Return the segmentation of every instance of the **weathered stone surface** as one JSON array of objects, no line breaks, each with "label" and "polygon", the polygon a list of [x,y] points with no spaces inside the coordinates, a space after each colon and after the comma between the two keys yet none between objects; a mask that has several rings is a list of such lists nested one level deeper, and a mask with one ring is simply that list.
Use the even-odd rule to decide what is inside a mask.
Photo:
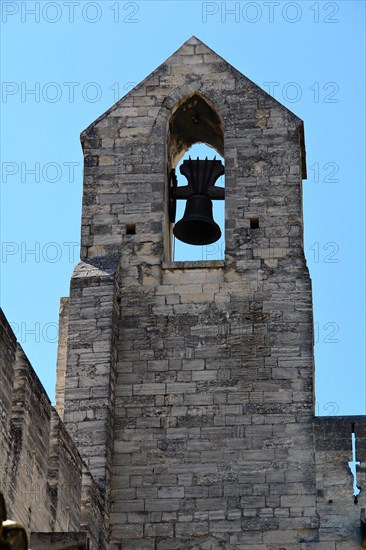
[{"label": "weathered stone surface", "polygon": [[59,321],[58,347],[57,354],[57,365],[56,388],[56,409],[61,419],[63,419],[64,409],[65,380],[67,360],[67,342],[68,326],[69,304],[69,298],[61,298],[60,302]]},{"label": "weathered stone surface", "polygon": [[[10,484],[11,505],[29,530],[71,530],[76,545],[80,531],[88,531],[91,550],[233,550],[342,550],[360,547],[360,509],[365,507],[365,491],[354,502],[353,481],[348,462],[352,460],[351,432],[354,427],[358,440],[357,460],[365,460],[366,437],[364,417],[314,419],[314,373],[311,283],[304,255],[301,188],[306,169],[302,121],[193,36],[156,70],[94,122],[81,135],[85,159],[81,259],[71,278],[70,298],[61,309],[57,407],[65,423],[52,410],[21,349],[15,358],[15,339],[3,319],[1,335],[4,341],[1,428],[5,434],[0,457],[8,457],[5,482]],[[172,262],[171,227],[168,217],[168,173],[194,142],[206,142],[225,157],[225,261]],[[41,485],[42,502],[29,525],[26,506],[17,494],[16,471],[27,488],[26,472],[32,467],[38,472],[29,478]],[[364,466],[357,469],[360,486],[366,485]]]},{"label": "weathered stone surface", "polygon": [[[105,167],[99,165],[85,171],[87,179],[93,173],[93,201],[83,209],[84,239],[82,252],[85,265],[91,265],[102,244],[104,257],[121,254],[120,270],[114,279],[121,317],[115,324],[116,378],[110,361],[110,381],[115,381],[104,405],[114,408],[114,434],[87,419],[70,426],[89,464],[92,456],[88,433],[92,433],[99,453],[105,436],[105,454],[113,444],[113,461],[104,463],[111,468],[112,509],[111,544],[133,545],[134,539],[164,539],[188,548],[190,539],[225,532],[226,544],[235,532],[236,545],[247,544],[249,534],[267,530],[267,539],[251,539],[256,543],[277,542],[296,543],[305,528],[311,538],[317,527],[310,518],[315,514],[315,481],[312,424],[312,337],[311,290],[302,247],[301,208],[301,149],[294,136],[301,134],[301,121],[232,68],[203,44],[192,39],[133,91],[82,133],[84,150],[90,158],[108,159],[108,164],[119,168],[108,173],[116,183],[104,190]],[[189,120],[181,138],[174,133],[180,103],[190,106],[188,97],[209,114],[214,136],[208,133],[200,137],[222,152],[225,144],[227,229],[225,262],[171,262],[165,202],[165,179],[177,156],[190,145]],[[75,405],[75,386],[94,388],[93,375],[83,360],[91,336],[99,337],[94,318],[101,318],[101,311],[90,312],[86,323],[74,320],[75,350],[77,379],[71,373],[71,356],[68,374],[70,411],[84,406],[82,401]],[[81,297],[106,287],[103,273],[91,283],[74,280],[78,293],[72,300],[76,312],[86,311]],[[117,227],[107,218],[98,218],[91,204],[118,205]],[[145,513],[146,532],[130,523],[130,512]],[[290,480],[301,469],[307,472],[305,486],[286,483],[285,472]],[[152,196],[145,195],[152,173],[160,176]],[[147,113],[136,109],[143,97],[154,110]],[[260,228],[253,233],[248,219],[259,216]],[[284,510],[287,522],[274,520],[275,510]],[[137,232],[131,237],[124,228],[133,221]],[[120,126],[115,125],[115,114],[125,122]],[[93,399],[84,403],[92,414]],[[109,297],[112,304],[113,291],[109,281]],[[274,361],[265,370],[265,358]],[[299,231],[290,235],[292,225]],[[112,138],[118,151],[110,147]],[[167,141],[168,157],[163,153]],[[296,281],[304,282],[300,291]],[[302,313],[306,303],[309,313]],[[170,124],[170,137],[165,133]]]},{"label": "weathered stone surface", "polygon": [[[366,458],[366,417],[360,416],[351,416],[347,417],[315,417],[314,429],[316,456],[317,492],[317,507],[319,515],[321,539],[337,542],[337,550],[342,548],[358,548],[361,541],[360,523],[361,509],[365,507],[365,495],[363,489],[366,485],[366,471],[364,466]],[[352,460],[352,431],[356,435],[356,460],[361,463],[356,466],[357,484],[361,491],[357,498],[354,497],[354,480],[349,464]],[[345,546],[345,540],[349,540],[349,547]]]},{"label": "weathered stone surface", "polygon": [[[23,525],[29,534],[32,531],[43,531],[42,535],[43,545],[38,546],[39,539],[33,534],[32,539],[32,549],[50,548],[51,531],[79,531],[81,519],[86,517],[93,509],[93,520],[89,518],[84,530],[89,532],[90,550],[99,550],[99,540],[104,541],[103,511],[99,491],[89,473],[82,476],[82,470],[86,471],[79,453],[55,410],[51,405],[43,387],[19,344],[19,345],[1,310],[0,314],[1,326],[0,344],[1,356],[0,366],[1,420],[0,446],[1,456],[0,479],[0,490],[5,494],[9,518],[17,521]],[[85,534],[78,538],[84,545],[70,545],[58,546],[62,549],[87,548]],[[93,486],[92,504],[84,497],[88,486]],[[76,541],[77,537],[73,535],[68,536],[59,536],[60,541]]]},{"label": "weathered stone surface", "polygon": [[[11,446],[10,431],[10,425],[12,402],[12,390],[14,382],[14,368],[16,349],[17,344],[15,335],[5,317],[2,310],[0,310],[0,339],[1,343],[0,348],[0,431],[0,463],[3,471],[9,459],[9,455]],[[4,486],[6,481],[3,477],[1,481],[3,485],[0,485],[0,490],[7,496],[8,492]]]},{"label": "weathered stone surface", "polygon": [[86,533],[60,533],[54,532],[52,533],[32,533],[30,542],[31,544],[32,550],[54,550],[88,550],[89,547],[87,535]]}]

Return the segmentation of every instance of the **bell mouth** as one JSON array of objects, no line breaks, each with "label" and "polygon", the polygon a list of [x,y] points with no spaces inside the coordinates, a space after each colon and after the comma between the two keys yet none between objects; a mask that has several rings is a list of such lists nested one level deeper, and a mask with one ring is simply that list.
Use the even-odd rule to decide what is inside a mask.
[{"label": "bell mouth", "polygon": [[213,220],[212,209],[212,201],[209,197],[202,195],[193,195],[187,199],[185,211],[183,218],[175,224],[173,231],[174,236],[179,240],[187,244],[194,245],[207,245],[216,242],[221,236],[221,230],[217,223]]}]

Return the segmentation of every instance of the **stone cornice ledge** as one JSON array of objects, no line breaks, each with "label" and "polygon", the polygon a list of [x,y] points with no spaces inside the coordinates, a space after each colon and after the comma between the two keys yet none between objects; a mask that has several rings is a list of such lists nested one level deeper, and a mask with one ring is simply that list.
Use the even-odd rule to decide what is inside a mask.
[{"label": "stone cornice ledge", "polygon": [[162,267],[164,269],[170,270],[177,269],[192,269],[215,268],[222,268],[226,265],[224,260],[209,260],[207,261],[181,261],[167,262],[163,262]]}]

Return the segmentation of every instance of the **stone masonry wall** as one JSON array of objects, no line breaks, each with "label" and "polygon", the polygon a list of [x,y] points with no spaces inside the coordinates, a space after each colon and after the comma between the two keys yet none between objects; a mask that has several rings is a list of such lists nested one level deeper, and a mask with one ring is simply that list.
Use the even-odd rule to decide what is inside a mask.
[{"label": "stone masonry wall", "polygon": [[[301,177],[303,173],[302,122],[195,38],[190,39],[159,68],[81,134],[85,158],[82,241],[83,270],[95,274],[95,278],[79,277],[77,294],[71,295],[69,337],[73,333],[72,377],[64,407],[85,408],[84,419],[70,427],[84,457],[89,456],[89,434],[98,429],[99,457],[114,451],[111,467],[111,550],[172,550],[212,543],[253,550],[285,547],[294,550],[318,540],[318,518],[316,512],[313,430],[313,355],[311,286],[303,252]],[[166,236],[167,218],[168,127],[171,114],[187,97],[196,95],[208,101],[223,119],[225,155],[226,254],[224,264],[170,263]],[[86,401],[101,384],[114,394],[114,378],[116,395],[103,403],[106,410],[114,406],[114,434],[111,440],[108,424],[90,422],[86,414],[95,415],[94,400]],[[116,375],[104,360],[103,380],[89,371],[96,343],[102,339],[112,355],[114,337],[117,356]],[[104,318],[99,295],[112,302],[115,292],[118,335],[102,334],[95,319]],[[107,290],[104,269],[97,273],[96,266],[108,264],[108,258],[120,258],[113,274],[115,291]],[[250,218],[259,218],[259,229],[250,229]],[[82,407],[74,400],[87,391]],[[72,330],[73,301],[77,316]],[[134,224],[134,235],[126,230]]]},{"label": "stone masonry wall", "polygon": [[[4,479],[12,513],[30,529],[49,531],[32,535],[32,548],[85,548],[89,537],[91,550],[349,550],[361,547],[358,513],[365,500],[362,492],[357,506],[351,500],[349,419],[314,419],[313,325],[311,283],[303,251],[302,178],[306,176],[303,122],[193,36],[172,56],[81,134],[84,156],[84,185],[80,261],[71,278],[70,299],[62,301],[57,403],[64,425],[49,403],[38,380],[20,347],[14,360],[16,342],[5,322],[2,334],[4,339],[1,430],[5,431],[0,457],[8,456]],[[176,160],[194,141],[194,129],[189,122],[189,108],[195,120],[210,112],[204,124],[216,134],[213,140],[208,130],[198,141],[222,145],[225,159],[225,260],[213,262],[171,262],[171,228],[168,217],[168,175]],[[43,502],[34,512],[29,496],[19,498],[19,489],[32,491],[36,485]],[[184,111],[185,137],[179,136],[179,122],[173,129],[172,117]],[[360,444],[364,443],[364,420],[354,419]],[[364,466],[358,468],[364,485]],[[194,105],[204,109],[196,116]]]},{"label": "stone masonry wall", "polygon": [[[236,271],[218,267],[169,267],[163,268],[161,284],[149,287],[130,284],[122,289],[122,296],[116,400],[116,415],[111,548],[162,549],[188,548],[210,535],[236,548],[263,550],[271,543],[301,549],[301,543],[316,540],[318,523],[315,505],[315,478],[312,439],[311,373],[312,369],[312,349],[306,343],[306,331],[312,330],[306,316],[301,279],[285,284],[281,277],[270,277],[276,293],[268,292],[269,282],[253,276],[239,280]],[[285,331],[285,317],[294,318],[300,309],[304,314]],[[285,289],[280,302],[273,301],[282,285]]]},{"label": "stone masonry wall", "polygon": [[60,301],[59,322],[58,344],[57,353],[57,365],[56,388],[56,403],[55,407],[62,420],[63,418],[64,410],[65,381],[67,362],[67,347],[68,327],[69,305],[69,298],[62,297]]},{"label": "stone masonry wall", "polygon": [[[51,405],[43,387],[14,335],[2,311],[1,312],[1,325],[0,400],[2,416],[0,439],[1,458],[0,469],[0,489],[5,495],[9,518],[20,522],[31,535],[31,550],[39,550],[50,547],[49,533],[58,532],[59,547],[65,550],[70,550],[75,547],[68,546],[65,533],[72,532],[79,536],[79,540],[90,539],[90,550],[99,550],[99,539],[103,531],[103,511],[99,503],[100,495],[94,481],[91,477],[84,484],[82,472],[85,468],[78,452],[56,411]],[[83,506],[93,510],[93,520],[82,526],[87,532],[83,534],[79,532],[81,522],[89,513]],[[45,547],[36,541],[48,539]],[[86,492],[93,496],[93,500],[85,497]]]},{"label": "stone masonry wall", "polygon": [[[348,417],[319,417],[314,419],[314,428],[316,452],[317,494],[317,506],[320,519],[320,540],[327,544],[326,548],[330,550],[348,550],[359,549],[362,541],[360,528],[361,518],[361,510],[366,508],[366,416],[350,416]],[[352,461],[352,430],[356,437],[356,460],[360,462],[356,469],[357,475],[357,484],[361,491],[355,500],[354,495],[354,479],[348,463]],[[363,549],[366,545],[366,540],[363,540]]]},{"label": "stone masonry wall", "polygon": [[49,400],[22,349],[18,343],[14,371],[14,382],[12,400],[12,410],[10,424],[10,433],[12,444],[6,468],[6,478],[9,484],[7,492],[10,496],[8,507],[10,513],[17,512],[17,518],[26,529],[31,530],[47,531],[51,530],[51,516],[49,512],[50,501],[47,482],[51,409]]},{"label": "stone masonry wall", "polygon": [[107,543],[107,535],[109,527],[110,485],[112,462],[114,418],[115,370],[116,359],[114,343],[114,333],[117,329],[117,300],[115,280],[116,266],[116,258],[95,258],[93,263],[82,262],[76,267],[71,281],[68,329],[68,354],[65,384],[64,419],[65,425],[77,446],[86,465],[97,484],[101,494],[104,523],[98,550],[105,550]]},{"label": "stone masonry wall", "polygon": [[7,463],[11,445],[10,434],[10,424],[12,401],[12,390],[14,379],[14,371],[13,366],[15,361],[16,345],[17,345],[16,338],[1,309],[0,312],[0,340],[2,344],[0,347],[0,363],[1,367],[0,374],[0,427],[1,431],[0,446],[0,463],[2,471]]},{"label": "stone masonry wall", "polygon": [[[167,165],[169,154],[167,147],[169,119],[173,111],[184,99],[197,93],[211,102],[224,122],[226,209],[230,214],[226,222],[226,247],[227,261],[231,261],[231,250],[248,249],[248,254],[242,253],[242,261],[252,261],[253,268],[259,264],[254,261],[266,255],[268,259],[286,258],[289,248],[295,256],[301,255],[302,243],[301,179],[303,172],[302,123],[299,119],[198,40],[193,37],[163,64],[81,134],[84,154],[84,180],[81,259],[127,253],[131,240],[127,234],[126,224],[135,224],[136,232],[133,242],[140,242],[140,255],[169,259],[170,253],[163,249],[165,219]],[[260,239],[255,247],[249,242],[245,231],[235,236],[235,230],[248,229],[251,216],[262,216],[263,230],[256,234]]]}]

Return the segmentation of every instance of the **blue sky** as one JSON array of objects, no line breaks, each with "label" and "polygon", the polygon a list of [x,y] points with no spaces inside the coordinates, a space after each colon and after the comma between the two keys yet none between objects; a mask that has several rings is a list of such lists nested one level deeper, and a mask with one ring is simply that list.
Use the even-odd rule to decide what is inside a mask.
[{"label": "blue sky", "polygon": [[239,70],[304,120],[307,155],[308,177],[304,184],[305,251],[313,283],[316,348],[316,414],[366,414],[364,329],[365,207],[365,109],[365,5],[364,1],[308,2],[266,2],[136,1],[109,1],[91,2],[81,1],[2,2],[2,97],[2,135],[1,300],[4,311],[52,400],[54,394],[59,297],[68,295],[71,271],[78,260],[82,186],[82,157],[79,136],[81,131],[166,59],[190,36],[195,35]]}]

